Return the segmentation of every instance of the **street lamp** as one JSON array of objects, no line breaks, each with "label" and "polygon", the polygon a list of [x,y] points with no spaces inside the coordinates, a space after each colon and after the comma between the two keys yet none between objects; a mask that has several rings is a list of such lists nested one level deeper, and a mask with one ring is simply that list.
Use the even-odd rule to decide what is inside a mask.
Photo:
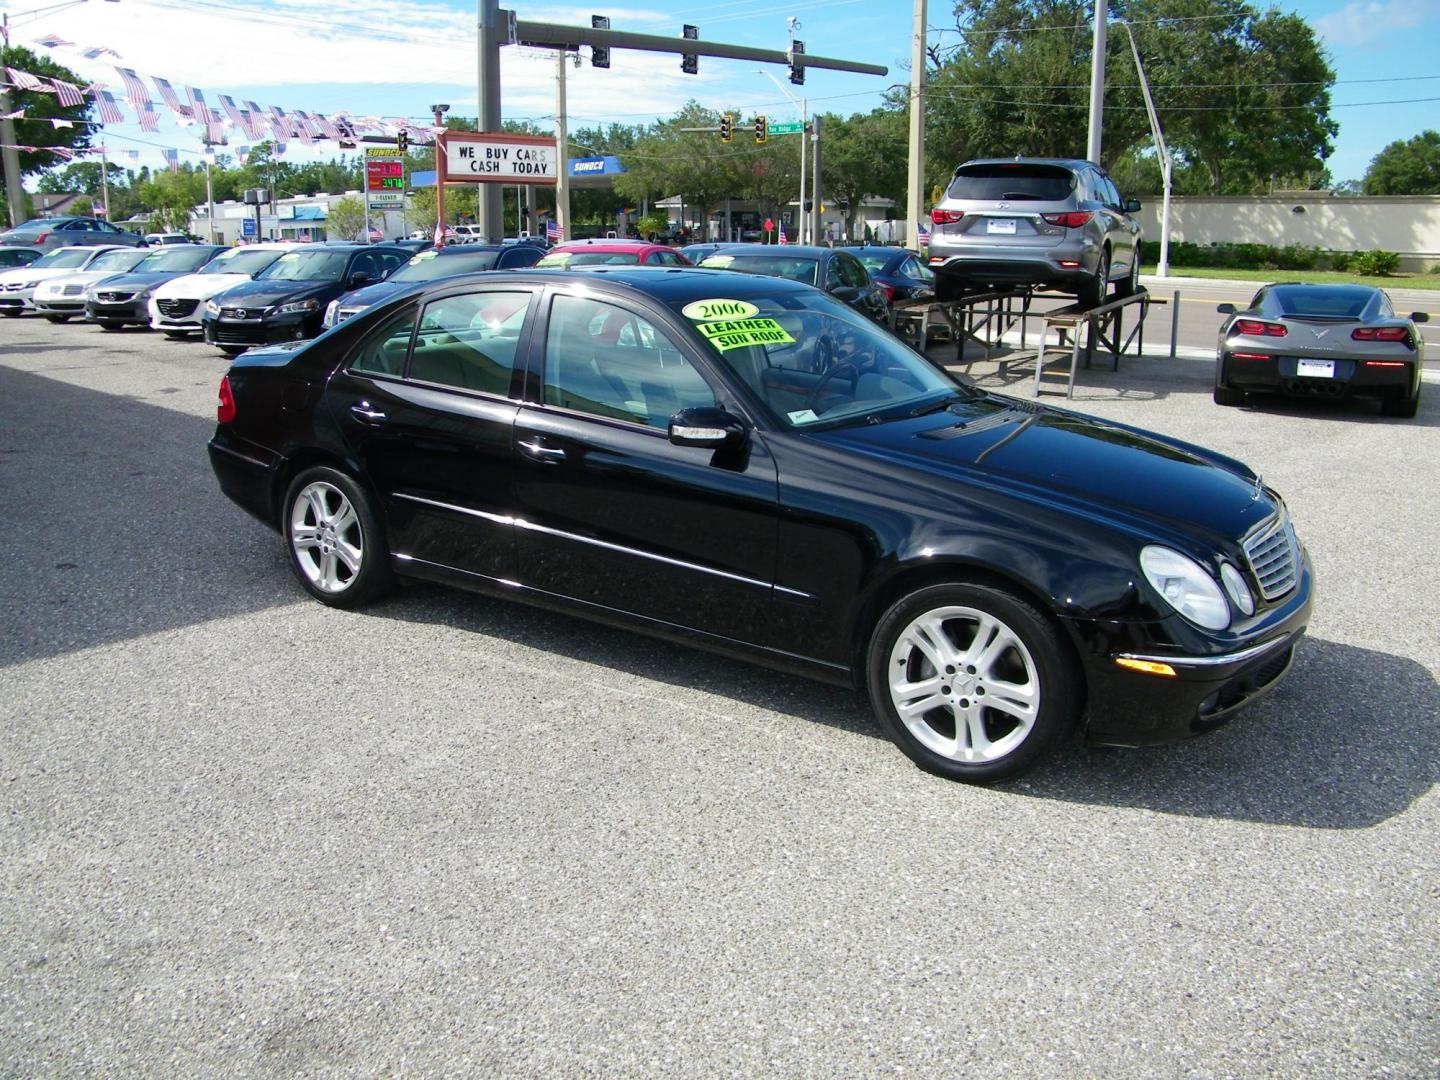
[{"label": "street lamp", "polygon": [[[0,142],[6,146],[0,153],[0,166],[2,166],[11,226],[17,226],[25,221],[22,184],[13,120],[3,118],[0,122]],[[15,13],[0,13],[0,67],[4,67],[8,59],[11,18],[20,19],[54,12],[83,4],[89,0],[63,0],[63,2]],[[8,91],[0,86],[0,117],[5,117],[12,111]],[[120,0],[105,0],[112,3]]]},{"label": "street lamp", "polygon": [[444,158],[445,148],[442,132],[444,127],[444,114],[450,110],[450,104],[435,104],[429,107],[433,115],[435,132],[434,137],[436,173],[435,184],[438,223],[435,234],[435,246],[443,249],[445,242],[444,178],[445,166]]},{"label": "street lamp", "polygon": [[[805,98],[798,99],[777,79],[766,69],[755,69],[757,74],[763,75],[772,82],[801,113],[802,125],[801,131],[800,176],[800,197],[797,209],[799,226],[797,233],[797,243],[803,244],[807,242],[806,229],[809,222],[805,209],[807,143],[808,123],[808,104]],[[787,20],[793,47],[795,30],[800,26],[798,19],[791,17]]]}]

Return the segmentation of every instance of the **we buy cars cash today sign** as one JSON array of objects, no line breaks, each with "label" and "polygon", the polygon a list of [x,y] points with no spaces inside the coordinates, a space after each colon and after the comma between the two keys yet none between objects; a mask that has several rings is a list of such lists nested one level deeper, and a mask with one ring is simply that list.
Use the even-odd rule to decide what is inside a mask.
[{"label": "we buy cars cash today sign", "polygon": [[444,183],[493,182],[497,183],[554,185],[558,183],[559,156],[554,138],[502,133],[480,133],[448,132],[443,136],[444,152]]}]

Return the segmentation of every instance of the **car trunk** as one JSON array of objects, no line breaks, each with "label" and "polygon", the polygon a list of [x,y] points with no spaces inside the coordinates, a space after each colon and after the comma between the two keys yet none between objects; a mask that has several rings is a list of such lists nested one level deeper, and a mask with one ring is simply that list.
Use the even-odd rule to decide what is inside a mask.
[{"label": "car trunk", "polygon": [[1073,209],[1074,177],[1068,170],[1058,166],[1030,163],[1002,163],[968,166],[956,172],[941,208],[965,214],[959,222],[937,224],[937,231],[953,242],[1024,247],[1053,247],[1065,237],[1066,227],[1045,221],[1042,215],[1063,213]]}]

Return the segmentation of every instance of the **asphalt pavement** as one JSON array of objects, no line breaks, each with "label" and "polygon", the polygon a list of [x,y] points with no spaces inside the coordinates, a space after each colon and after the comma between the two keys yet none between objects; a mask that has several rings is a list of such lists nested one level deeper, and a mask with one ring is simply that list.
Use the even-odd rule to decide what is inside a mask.
[{"label": "asphalt pavement", "polygon": [[[204,454],[224,359],[203,345],[28,319],[0,321],[0,1063],[0,1076],[1029,1076],[1034,1077],[1435,1076],[1440,1067],[1440,621],[1436,613],[1440,387],[1428,382],[1414,421],[1319,402],[1222,409],[1210,403],[1210,365],[1198,357],[1125,359],[1118,372],[1083,372],[1074,408],[1199,441],[1248,461],[1285,495],[1319,573],[1315,618],[1288,681],[1218,733],[1152,751],[1091,751],[1072,741],[1023,781],[982,790],[922,774],[881,736],[858,696],[559,616],[421,585],[362,613],[335,612],[309,600],[289,575],[279,538],[219,495]],[[974,373],[992,386],[1029,390],[997,367]]]}]

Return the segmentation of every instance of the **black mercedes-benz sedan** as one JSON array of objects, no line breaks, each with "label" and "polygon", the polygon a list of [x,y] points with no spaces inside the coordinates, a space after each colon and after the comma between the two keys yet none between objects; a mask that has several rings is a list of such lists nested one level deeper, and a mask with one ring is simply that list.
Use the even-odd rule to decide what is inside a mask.
[{"label": "black mercedes-benz sedan", "polygon": [[224,493],[283,537],[297,580],[322,603],[349,608],[377,599],[399,574],[544,605],[839,684],[866,688],[884,730],[921,767],[958,780],[989,781],[1017,774],[1078,722],[1094,743],[1134,745],[1170,741],[1215,727],[1282,678],[1309,620],[1312,567],[1280,497],[1239,461],[1172,439],[958,383],[854,309],[804,284],[721,270],[614,269],[478,274],[425,283],[373,306],[315,340],[253,350],[234,362],[221,384],[211,460]]},{"label": "black mercedes-benz sedan", "polygon": [[206,341],[233,355],[255,345],[313,337],[321,331],[327,305],[345,292],[382,280],[412,257],[410,252],[390,245],[328,244],[288,251],[250,281],[234,286],[205,302],[201,321]]}]

